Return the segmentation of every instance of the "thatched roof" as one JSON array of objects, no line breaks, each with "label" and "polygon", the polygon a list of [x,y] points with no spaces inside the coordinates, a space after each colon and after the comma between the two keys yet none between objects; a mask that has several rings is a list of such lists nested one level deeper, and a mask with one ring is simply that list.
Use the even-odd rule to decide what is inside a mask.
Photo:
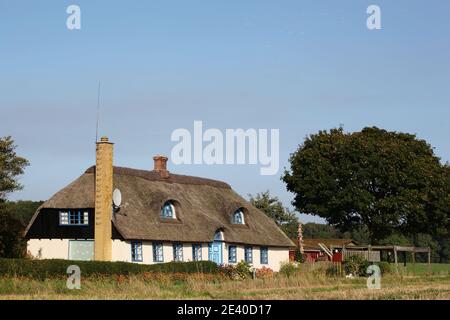
[{"label": "thatched roof", "polygon": [[[168,178],[164,178],[156,171],[149,171],[118,167],[114,167],[113,174],[114,188],[118,188],[122,194],[122,206],[113,219],[114,226],[125,240],[159,240],[187,242],[211,242],[216,231],[222,228],[226,242],[256,245],[287,247],[296,246],[290,240],[276,225],[273,221],[232,190],[230,186],[224,182],[208,179],[172,174]],[[81,176],[53,196],[40,207],[30,223],[29,228],[41,210],[48,209],[94,208],[95,167],[91,167]],[[177,205],[177,221],[166,221],[160,218],[160,211],[163,204],[169,200],[175,201]],[[246,225],[235,225],[231,223],[233,213],[238,209],[244,207]]]}]

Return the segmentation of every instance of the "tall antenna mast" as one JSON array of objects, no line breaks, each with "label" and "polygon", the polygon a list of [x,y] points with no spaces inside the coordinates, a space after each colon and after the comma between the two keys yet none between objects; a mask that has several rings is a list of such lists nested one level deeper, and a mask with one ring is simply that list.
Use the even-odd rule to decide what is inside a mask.
[{"label": "tall antenna mast", "polygon": [[98,85],[98,89],[97,106],[97,114],[96,131],[96,135],[95,142],[98,142],[98,136],[99,124],[100,106],[100,81],[99,81]]}]

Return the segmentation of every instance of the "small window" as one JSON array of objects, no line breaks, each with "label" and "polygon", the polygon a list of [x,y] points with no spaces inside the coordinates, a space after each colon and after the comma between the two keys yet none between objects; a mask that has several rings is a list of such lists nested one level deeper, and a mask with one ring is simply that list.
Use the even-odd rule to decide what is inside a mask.
[{"label": "small window", "polygon": [[193,261],[198,261],[202,260],[202,245],[200,244],[193,244],[192,247],[193,252],[192,257],[193,255]]},{"label": "small window", "polygon": [[59,216],[60,220],[60,225],[68,225],[69,223],[69,219],[68,212],[61,212],[59,213],[60,217]]},{"label": "small window", "polygon": [[156,262],[162,262],[164,261],[163,256],[163,244],[160,242],[153,242],[152,247],[153,245],[153,261]]},{"label": "small window", "polygon": [[236,263],[237,261],[237,247],[234,245],[230,245],[228,248],[228,257],[229,263]]},{"label": "small window", "polygon": [[174,244],[173,245],[173,253],[174,261],[183,261],[183,245],[180,243],[176,243]]},{"label": "small window", "polygon": [[168,201],[163,206],[161,210],[161,216],[162,218],[171,219],[176,219],[176,214],[175,207],[172,202]]},{"label": "small window", "polygon": [[268,264],[268,247],[261,247],[260,250],[260,264]]},{"label": "small window", "polygon": [[87,226],[89,223],[88,215],[89,215],[87,211],[75,210],[69,210],[65,211],[60,211],[59,214],[59,221],[60,225],[65,226]]},{"label": "small window", "polygon": [[233,214],[233,223],[236,224],[245,224],[243,211],[240,209]]},{"label": "small window", "polygon": [[245,246],[245,262],[250,263],[254,262],[253,261],[252,248],[251,246],[247,246],[246,248]]},{"label": "small window", "polygon": [[219,230],[215,233],[214,237],[214,241],[224,241],[224,236],[223,231]]},{"label": "small window", "polygon": [[132,243],[131,241],[131,260],[134,262],[141,262],[143,261],[142,248],[142,242],[133,241]]}]

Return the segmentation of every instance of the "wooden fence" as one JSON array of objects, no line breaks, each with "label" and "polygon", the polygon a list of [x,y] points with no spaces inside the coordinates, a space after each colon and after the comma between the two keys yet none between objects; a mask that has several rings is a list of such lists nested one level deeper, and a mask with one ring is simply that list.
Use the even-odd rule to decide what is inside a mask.
[{"label": "wooden fence", "polygon": [[353,250],[349,250],[347,249],[343,251],[343,256],[344,260],[345,260],[351,256],[355,256],[356,255],[360,256],[365,260],[373,262],[379,262],[380,260],[380,251],[371,251]]}]

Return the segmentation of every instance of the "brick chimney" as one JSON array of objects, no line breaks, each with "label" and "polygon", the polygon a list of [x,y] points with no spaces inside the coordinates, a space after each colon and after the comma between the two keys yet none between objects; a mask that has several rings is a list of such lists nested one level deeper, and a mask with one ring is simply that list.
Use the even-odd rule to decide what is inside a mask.
[{"label": "brick chimney", "polygon": [[154,171],[158,172],[162,178],[169,178],[169,172],[167,169],[167,164],[168,158],[162,155],[157,155],[153,157],[154,163]]},{"label": "brick chimney", "polygon": [[94,242],[94,260],[99,261],[111,261],[112,257],[112,204],[113,182],[113,143],[109,142],[108,137],[102,137],[100,141],[96,143],[96,159],[95,182],[95,213]]}]

